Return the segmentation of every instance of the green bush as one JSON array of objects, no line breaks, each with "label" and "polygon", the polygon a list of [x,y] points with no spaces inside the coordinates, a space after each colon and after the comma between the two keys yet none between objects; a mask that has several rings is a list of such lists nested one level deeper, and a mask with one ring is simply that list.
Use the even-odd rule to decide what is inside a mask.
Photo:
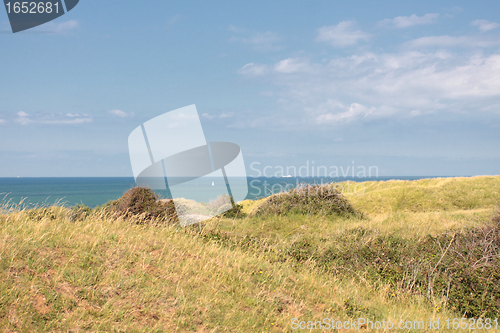
[{"label": "green bush", "polygon": [[83,204],[78,204],[76,205],[71,207],[68,212],[67,215],[70,220],[71,221],[75,222],[76,221],[81,221],[88,217],[92,212],[91,208]]},{"label": "green bush", "polygon": [[232,203],[232,208],[223,213],[222,216],[228,218],[242,218],[246,216],[247,214],[242,211],[243,207],[242,205],[238,204],[235,203],[233,197],[230,197],[231,205]]},{"label": "green bush", "polygon": [[500,315],[500,224],[494,224],[489,226],[470,229],[456,235],[454,239],[449,236],[444,240],[451,241],[447,252],[441,250],[443,258],[438,268],[441,274],[436,274],[434,288],[445,290],[448,295],[450,305],[455,309],[469,316],[495,318]]},{"label": "green bush", "polygon": [[201,231],[204,239],[222,244],[231,248],[236,246],[246,249],[254,249],[260,253],[266,253],[270,260],[284,262],[291,261],[297,267],[306,264],[321,268],[338,276],[359,279],[365,282],[376,284],[380,282],[391,287],[389,297],[416,295],[422,296],[439,312],[446,308],[467,317],[496,318],[500,316],[500,226],[497,213],[490,224],[457,231],[450,231],[418,239],[405,237],[395,233],[384,234],[376,230],[359,227],[317,239],[313,237],[298,237],[283,247],[269,244],[269,240],[251,236],[239,237],[225,231],[210,229]]},{"label": "green bush", "polygon": [[353,277],[359,277],[376,282],[381,281],[390,285],[397,290],[425,296],[434,303],[439,302],[468,317],[484,317],[495,318],[500,315],[500,225],[493,226],[472,228],[458,233],[446,233],[436,236],[430,236],[418,241],[402,238],[395,235],[378,235],[371,233],[365,234],[358,229],[347,231],[340,235],[334,246],[321,251],[307,243],[292,245],[290,249],[291,256],[298,261],[308,259],[304,256],[297,256],[298,253],[305,254],[330,271],[346,273],[351,273]]},{"label": "green bush", "polygon": [[31,220],[39,221],[45,218],[45,219],[54,220],[58,217],[59,213],[55,207],[43,207],[41,208],[35,209],[31,209],[27,211],[28,217]]},{"label": "green bush", "polygon": [[150,188],[135,187],[125,192],[121,198],[111,202],[107,206],[107,210],[116,216],[135,219],[137,223],[158,222],[173,222],[177,221],[177,215],[174,204],[172,200],[159,200],[159,197]]},{"label": "green bush", "polygon": [[334,187],[330,185],[315,185],[303,184],[289,191],[270,196],[256,210],[256,215],[267,214],[285,215],[288,214],[307,214],[330,215],[352,215],[361,217],[361,213],[355,210],[346,198]]}]

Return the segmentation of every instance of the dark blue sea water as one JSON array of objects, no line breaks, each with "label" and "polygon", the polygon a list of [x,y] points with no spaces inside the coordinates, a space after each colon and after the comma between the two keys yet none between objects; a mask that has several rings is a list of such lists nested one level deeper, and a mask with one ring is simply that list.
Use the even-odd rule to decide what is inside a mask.
[{"label": "dark blue sea water", "polygon": [[[135,186],[134,178],[106,177],[98,177],[94,178],[0,178],[0,203],[22,204],[23,207],[58,205],[71,206],[78,204],[82,204],[92,207],[102,205],[110,200],[114,200],[122,196],[124,192]],[[289,189],[301,183],[316,184],[331,182],[353,181],[358,182],[373,180],[388,180],[392,179],[411,180],[437,177],[390,177],[366,178],[314,178],[310,177],[306,178],[295,177],[287,178],[247,178],[249,194],[246,199],[253,199],[258,198]],[[170,197],[169,191],[156,191],[161,197],[166,198]],[[201,193],[203,189],[196,189]]]}]

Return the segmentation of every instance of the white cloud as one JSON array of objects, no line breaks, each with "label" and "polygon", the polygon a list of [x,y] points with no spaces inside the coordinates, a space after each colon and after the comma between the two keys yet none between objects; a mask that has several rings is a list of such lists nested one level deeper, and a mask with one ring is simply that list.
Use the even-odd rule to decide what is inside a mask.
[{"label": "white cloud", "polygon": [[[276,51],[282,48],[276,44],[283,39],[275,32],[268,31],[263,33],[259,32],[253,32],[246,35],[248,36],[234,36],[230,38],[230,42],[238,42],[244,44],[257,51],[265,52],[270,51]],[[245,33],[247,30],[240,29],[233,26],[230,26],[229,30],[235,33]]]},{"label": "white cloud", "polygon": [[[316,117],[316,122],[320,124],[328,123],[347,122],[354,120],[360,117],[366,117],[374,113],[376,109],[375,107],[368,108],[358,103],[353,103],[347,108],[343,107],[340,109],[345,109],[345,111],[337,112],[331,112],[323,113]],[[328,100],[327,102],[320,106],[320,109],[330,109],[332,105],[330,104],[334,104],[333,109],[338,109],[339,104],[342,105],[336,101]]]},{"label": "white cloud", "polygon": [[[283,113],[288,114],[285,119],[292,120],[299,124],[337,123],[396,116],[405,117],[413,117],[436,112],[481,112],[491,105],[500,103],[500,54],[486,55],[479,54],[467,57],[447,52],[430,52],[403,51],[396,53],[374,53],[356,54],[346,57],[336,57],[327,62],[307,63],[314,71],[295,71],[293,77],[286,71],[270,71],[265,74],[265,81],[275,85],[276,89],[272,95]],[[274,68],[284,61],[274,64]],[[254,122],[253,126],[263,125]]]},{"label": "white cloud", "polygon": [[260,64],[248,63],[238,70],[238,73],[243,75],[250,76],[261,76],[267,73],[269,68],[265,65]]},{"label": "white cloud", "polygon": [[277,63],[274,67],[274,71],[287,74],[299,72],[303,71],[307,71],[309,68],[309,66],[307,62],[300,61],[299,59],[289,58],[287,58]]},{"label": "white cloud", "polygon": [[80,117],[83,116],[77,113],[73,114],[71,113],[67,113],[66,116],[69,117],[73,118],[74,117]]},{"label": "white cloud", "polygon": [[132,116],[135,114],[131,113],[128,113],[121,110],[113,109],[115,110],[109,110],[108,113],[115,116],[123,118]]},{"label": "white cloud", "polygon": [[500,25],[500,24],[493,22],[492,22],[485,20],[474,20],[476,21],[472,21],[471,24],[473,26],[478,26],[479,30],[483,31],[483,32],[491,30],[499,27]]},{"label": "white cloud", "polygon": [[49,22],[45,24],[33,28],[28,31],[27,33],[33,32],[44,33],[51,33],[64,34],[69,32],[79,27],[80,25],[79,21],[75,20],[68,20],[70,21],[60,22],[62,23]]},{"label": "white cloud", "polygon": [[483,48],[495,46],[500,44],[500,40],[493,38],[466,36],[451,36],[446,35],[442,36],[431,36],[418,38],[407,42],[404,45],[411,48],[434,47],[438,47],[442,48],[447,47],[479,47]]},{"label": "white cloud", "polygon": [[19,111],[17,114],[17,118],[14,119],[14,121],[22,125],[37,124],[64,124],[71,125],[76,124],[91,123],[93,118],[88,115],[83,115],[67,113],[66,115],[58,114],[40,114],[32,116],[23,111]]},{"label": "white cloud", "polygon": [[246,28],[238,27],[233,25],[229,25],[228,30],[229,31],[237,33],[242,33],[247,31],[247,29]]},{"label": "white cloud", "polygon": [[356,44],[360,41],[365,41],[370,38],[370,34],[364,32],[360,30],[354,30],[355,22],[353,21],[344,21],[334,26],[324,26],[318,30],[318,35],[315,41],[326,42],[336,47],[345,47],[352,46]]},{"label": "white cloud", "polygon": [[211,120],[216,117],[207,113],[203,113],[201,116],[204,118]]},{"label": "white cloud", "polygon": [[59,23],[55,25],[55,29],[54,30],[58,33],[65,33],[78,27],[79,27],[79,22],[75,20],[70,20],[68,21]]},{"label": "white cloud", "polygon": [[221,113],[218,116],[209,114],[208,113],[204,113],[201,115],[202,117],[207,119],[212,120],[216,118],[223,119],[228,118],[232,118],[234,115],[234,113],[229,111],[225,111]]},{"label": "white cloud", "polygon": [[75,20],[68,20],[68,21],[57,23],[53,22],[49,22],[39,26],[35,27],[24,32],[22,32],[28,34],[33,33],[46,33],[65,34],[73,30],[77,29],[80,25],[79,21]]},{"label": "white cloud", "polygon": [[220,119],[228,118],[232,118],[234,115],[234,113],[232,112],[222,112],[219,116]]},{"label": "white cloud", "polygon": [[397,28],[406,28],[417,25],[427,24],[431,24],[436,22],[439,16],[439,13],[428,13],[420,17],[413,13],[411,16],[399,16],[392,19],[386,19],[380,22],[383,25],[391,25]]},{"label": "white cloud", "polygon": [[77,124],[92,123],[92,118],[77,118],[75,119],[49,119],[37,121],[40,123],[43,124],[63,124],[70,125]]},{"label": "white cloud", "polygon": [[[380,54],[373,60],[369,60],[356,66],[350,72],[352,77],[346,80],[345,85],[354,84],[350,88],[374,93],[380,96],[393,99],[403,95],[414,96],[410,102],[415,104],[415,98],[430,100],[451,98],[456,99],[464,99],[468,97],[500,97],[500,55],[496,54],[489,56],[476,55],[468,58],[462,58],[441,52],[431,53],[406,52],[397,54]],[[343,69],[336,62],[330,62],[329,73],[338,72],[337,77],[342,76]]]},{"label": "white cloud", "polygon": [[29,115],[25,112],[23,111],[19,111],[18,113],[17,111],[17,117],[16,122],[21,123],[19,124],[26,125],[28,124],[32,121],[29,119]]},{"label": "white cloud", "polygon": [[[239,74],[267,84],[260,95],[274,99],[274,110],[272,118],[267,114],[247,116],[238,114],[232,127],[268,127],[270,123],[277,128],[300,128],[307,125],[316,126],[320,123],[333,124],[393,117],[413,118],[433,113],[497,113],[500,102],[500,52],[494,49],[485,50],[473,48],[483,48],[500,45],[500,40],[486,34],[460,36],[427,36],[411,40],[403,44],[392,53],[372,52],[362,52],[344,56],[325,57],[324,53],[318,55],[301,52],[301,57],[284,57],[280,60],[267,63],[249,63],[238,70]],[[353,45],[369,38],[368,34],[356,30],[350,20],[334,26],[321,28],[316,39],[337,46]],[[412,24],[425,24],[438,17],[429,14],[414,20]],[[401,27],[410,23],[396,20]],[[470,48],[466,52],[456,47]],[[425,49],[434,46],[437,50]]]},{"label": "white cloud", "polygon": [[2,125],[6,124],[6,120],[4,119],[0,119],[0,125]]}]

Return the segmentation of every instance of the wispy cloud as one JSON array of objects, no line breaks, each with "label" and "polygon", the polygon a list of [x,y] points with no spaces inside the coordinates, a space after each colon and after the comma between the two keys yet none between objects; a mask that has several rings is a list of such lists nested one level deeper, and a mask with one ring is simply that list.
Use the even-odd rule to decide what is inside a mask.
[{"label": "wispy cloud", "polygon": [[0,125],[3,125],[7,123],[8,122],[4,119],[0,119]]},{"label": "wispy cloud", "polygon": [[322,42],[326,42],[330,44],[335,47],[341,47],[341,48],[355,45],[359,42],[368,40],[371,35],[360,30],[355,30],[356,23],[353,21],[343,21],[336,25],[332,26],[325,26],[319,29],[316,41]]},{"label": "wispy cloud", "polygon": [[224,111],[217,115],[212,114],[204,113],[201,115],[202,117],[210,120],[217,119],[215,118],[222,119],[230,118],[234,117],[234,112],[228,111]]},{"label": "wispy cloud", "polygon": [[[478,54],[467,57],[455,53],[443,52],[420,52],[403,50],[396,53],[365,53],[344,57],[335,57],[326,62],[306,63],[315,70],[303,71],[294,71],[293,77],[286,71],[268,71],[261,76],[277,88],[272,95],[283,111],[292,119],[301,124],[336,123],[393,116],[411,117],[438,112],[472,112],[478,110],[488,110],[489,106],[500,103],[500,54],[484,55]],[[279,68],[288,58],[271,65],[254,65]],[[291,112],[295,112],[292,118]]]},{"label": "wispy cloud", "polygon": [[238,27],[233,25],[229,25],[228,30],[229,31],[236,33],[243,33],[248,31],[248,29],[242,27]]},{"label": "wispy cloud", "polygon": [[245,45],[256,51],[265,52],[279,50],[283,48],[277,44],[283,39],[276,33],[271,31],[263,32],[250,32],[243,28],[238,28],[234,26],[230,26],[228,30],[238,35],[230,38],[230,42],[237,42]]},{"label": "wispy cloud", "polygon": [[252,62],[245,65],[237,71],[239,72],[237,73],[247,76],[261,76],[267,73],[268,71],[268,66],[260,64],[256,64]]},{"label": "wispy cloud", "polygon": [[278,62],[278,63],[274,65],[274,71],[281,73],[289,74],[294,73],[307,71],[311,69],[310,65],[307,61],[303,61],[299,59],[295,58],[288,58]]},{"label": "wispy cloud", "polygon": [[27,113],[23,111],[19,111],[18,113],[17,111],[17,116],[18,116],[16,120],[19,123],[23,125],[27,125],[27,124],[31,123],[31,119],[30,119],[28,114]]},{"label": "wispy cloud", "polygon": [[31,115],[23,111],[19,111],[14,121],[22,125],[37,124],[51,124],[72,125],[88,123],[92,123],[92,117],[86,114],[81,115],[79,114],[73,114],[69,113],[65,114],[41,114]]},{"label": "wispy cloud", "polygon": [[68,21],[57,23],[53,22],[49,22],[39,26],[33,28],[21,33],[48,33],[65,34],[80,27],[79,21],[75,20],[68,20]]},{"label": "wispy cloud", "polygon": [[121,110],[115,109],[113,110],[109,110],[108,113],[109,114],[122,118],[130,117],[134,115],[134,113],[128,113]]},{"label": "wispy cloud", "polygon": [[182,17],[178,14],[168,18],[167,21],[167,26],[169,27],[175,25],[181,18]]},{"label": "wispy cloud", "polygon": [[207,113],[204,113],[201,115],[203,119],[204,118],[211,120],[215,118],[215,116]]},{"label": "wispy cloud", "polygon": [[374,107],[368,108],[358,103],[353,103],[347,107],[336,101],[329,100],[321,106],[320,104],[320,109],[326,110],[339,109],[342,111],[338,112],[324,112],[316,117],[316,122],[320,124],[330,123],[347,122],[353,121],[357,118],[362,117],[366,117],[373,113],[377,109]]},{"label": "wispy cloud", "polygon": [[387,25],[402,29],[402,28],[406,28],[417,25],[430,24],[435,23],[439,17],[439,13],[428,13],[420,17],[413,13],[411,16],[399,16],[392,19],[385,19],[380,22],[381,25]]},{"label": "wispy cloud", "polygon": [[90,123],[92,122],[92,118],[88,117],[84,118],[78,118],[70,120],[66,119],[60,119],[48,120],[40,121],[40,123],[45,124],[63,124],[70,125],[81,124]]},{"label": "wispy cloud", "polygon": [[407,42],[404,45],[411,48],[434,47],[444,48],[449,47],[478,47],[485,48],[495,46],[500,44],[500,39],[483,36],[451,36],[445,35],[443,36],[430,36],[418,38]]},{"label": "wispy cloud", "polygon": [[65,33],[75,29],[79,27],[79,22],[75,20],[70,20],[68,21],[56,24],[55,25],[55,29],[56,33]]},{"label": "wispy cloud", "polygon": [[471,24],[472,26],[476,26],[480,29],[479,30],[484,32],[487,31],[492,30],[496,28],[500,27],[500,24],[486,20],[474,20],[476,21],[472,21]]},{"label": "wispy cloud", "polygon": [[232,112],[222,112],[219,116],[220,119],[228,118],[232,118],[234,115],[234,113]]}]

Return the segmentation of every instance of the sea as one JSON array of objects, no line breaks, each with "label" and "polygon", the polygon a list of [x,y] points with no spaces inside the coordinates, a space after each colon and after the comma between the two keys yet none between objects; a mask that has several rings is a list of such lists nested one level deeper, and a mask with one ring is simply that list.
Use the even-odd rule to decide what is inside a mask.
[{"label": "sea", "polygon": [[[79,204],[94,208],[121,197],[128,190],[136,186],[134,178],[124,177],[86,177],[28,178],[21,177],[19,178],[0,178],[0,206],[17,207],[23,209],[38,207],[44,207],[56,205],[68,207],[74,206]],[[248,187],[248,193],[244,199],[256,199],[268,196],[274,193],[283,192],[302,184],[320,184],[346,182],[384,181],[391,180],[415,180],[427,178],[441,178],[437,176],[431,177],[401,177],[354,178],[295,177],[262,177],[256,178],[248,177],[245,181],[237,183],[238,188],[231,188],[236,193],[245,193]],[[216,186],[215,181],[208,181],[204,183],[193,183],[189,192],[194,194],[193,199],[208,198],[214,191],[220,193],[222,187]],[[169,188],[165,190],[154,190],[160,198],[172,198]],[[222,190],[226,188],[224,183]]]}]

